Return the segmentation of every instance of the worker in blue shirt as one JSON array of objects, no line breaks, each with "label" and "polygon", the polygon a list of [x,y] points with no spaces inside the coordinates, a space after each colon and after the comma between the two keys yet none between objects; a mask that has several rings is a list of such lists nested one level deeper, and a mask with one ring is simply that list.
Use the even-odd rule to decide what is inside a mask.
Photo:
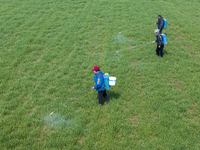
[{"label": "worker in blue shirt", "polygon": [[90,70],[93,71],[95,75],[94,78],[95,84],[92,89],[96,89],[97,92],[98,90],[98,97],[97,95],[99,102],[99,104],[103,105],[103,96],[108,104],[109,102],[109,98],[106,92],[105,86],[104,84],[104,80],[103,75],[105,74],[101,71],[100,70],[98,66],[94,66],[93,69]]}]

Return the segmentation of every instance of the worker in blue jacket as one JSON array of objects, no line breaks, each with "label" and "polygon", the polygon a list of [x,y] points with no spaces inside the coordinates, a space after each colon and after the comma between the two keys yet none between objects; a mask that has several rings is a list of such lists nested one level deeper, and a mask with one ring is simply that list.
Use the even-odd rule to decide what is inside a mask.
[{"label": "worker in blue jacket", "polygon": [[109,98],[106,92],[105,86],[104,84],[104,80],[103,75],[105,74],[101,71],[100,70],[98,66],[94,66],[93,69],[90,70],[93,71],[95,75],[94,78],[95,84],[92,89],[96,89],[97,92],[98,90],[98,97],[97,95],[99,102],[99,104],[103,105],[103,96],[108,104],[109,102]]}]

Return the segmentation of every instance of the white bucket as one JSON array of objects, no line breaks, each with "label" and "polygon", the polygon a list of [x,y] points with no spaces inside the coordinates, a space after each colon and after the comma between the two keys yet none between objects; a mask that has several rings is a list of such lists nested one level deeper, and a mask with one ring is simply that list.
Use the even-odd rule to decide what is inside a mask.
[{"label": "white bucket", "polygon": [[111,77],[110,75],[109,80],[109,84],[110,86],[114,86],[116,82],[116,77]]}]

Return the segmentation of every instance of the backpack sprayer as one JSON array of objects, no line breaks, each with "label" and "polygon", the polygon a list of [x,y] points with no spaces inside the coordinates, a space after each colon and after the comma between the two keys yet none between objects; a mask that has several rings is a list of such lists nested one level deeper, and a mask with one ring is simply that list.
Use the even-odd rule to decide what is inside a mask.
[{"label": "backpack sprayer", "polygon": [[112,77],[108,75],[110,74],[106,73],[105,73],[103,77],[104,79],[104,85],[106,90],[109,90],[108,96],[110,93],[110,88],[111,86],[115,86],[116,81],[116,77]]},{"label": "backpack sprayer", "polygon": [[[167,21],[168,20],[164,19],[164,29],[168,28],[167,27]],[[164,32],[165,34],[165,31]]]},{"label": "backpack sprayer", "polygon": [[164,34],[166,30],[167,26],[167,21],[168,20],[164,19],[164,29],[165,29],[163,34],[160,35],[162,35],[162,39],[165,46],[167,43],[167,41],[166,34]]},{"label": "backpack sprayer", "polygon": [[166,30],[167,26],[167,21],[168,20],[164,19],[164,29],[165,29],[163,33],[162,35],[161,33],[164,45],[167,45],[168,47],[168,52],[173,54],[173,53],[169,51],[169,46],[167,42],[167,39],[166,34],[164,34]]},{"label": "backpack sprayer", "polygon": [[104,79],[104,81],[105,89],[108,90],[110,89],[110,86],[115,86],[116,81],[116,77],[109,76],[108,72],[107,74],[106,72],[103,77]]}]

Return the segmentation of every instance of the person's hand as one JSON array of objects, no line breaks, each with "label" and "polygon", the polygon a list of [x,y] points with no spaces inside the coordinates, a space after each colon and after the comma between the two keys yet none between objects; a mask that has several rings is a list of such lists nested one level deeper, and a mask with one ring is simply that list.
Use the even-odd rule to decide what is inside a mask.
[{"label": "person's hand", "polygon": [[155,43],[155,41],[151,42],[154,43]]},{"label": "person's hand", "polygon": [[92,90],[94,90],[94,87],[92,87]]},{"label": "person's hand", "polygon": [[158,47],[160,48],[162,46],[159,45]]},{"label": "person's hand", "polygon": [[156,25],[156,24],[157,23],[153,24]]}]

